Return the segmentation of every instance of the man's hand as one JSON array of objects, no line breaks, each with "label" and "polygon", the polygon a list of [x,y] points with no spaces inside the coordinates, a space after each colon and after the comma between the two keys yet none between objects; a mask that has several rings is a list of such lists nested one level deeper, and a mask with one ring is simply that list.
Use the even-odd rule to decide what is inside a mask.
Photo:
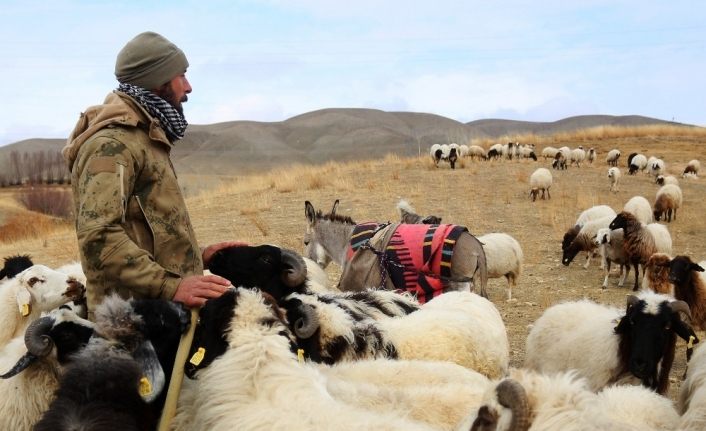
[{"label": "man's hand", "polygon": [[198,307],[203,306],[208,299],[220,297],[232,284],[226,279],[216,275],[197,275],[184,278],[180,283],[172,301],[181,302],[188,307]]},{"label": "man's hand", "polygon": [[248,244],[243,242],[233,241],[227,241],[213,244],[205,248],[202,254],[202,258],[204,266],[204,268],[207,268],[214,253],[224,248],[240,246],[247,246]]}]

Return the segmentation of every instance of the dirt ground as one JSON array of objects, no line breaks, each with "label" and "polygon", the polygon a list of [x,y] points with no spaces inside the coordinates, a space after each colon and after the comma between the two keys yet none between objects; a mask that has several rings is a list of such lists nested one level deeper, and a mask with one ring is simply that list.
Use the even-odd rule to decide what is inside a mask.
[{"label": "dirt ground", "polygon": [[[383,160],[309,167],[281,168],[270,173],[252,177],[209,178],[205,175],[180,178],[182,183],[194,188],[206,179],[221,185],[208,192],[189,198],[188,203],[197,235],[202,245],[233,239],[243,240],[254,244],[271,243],[303,252],[302,238],[305,224],[304,201],[309,199],[317,209],[328,211],[335,199],[340,199],[339,214],[350,215],[356,222],[398,220],[396,205],[400,199],[407,199],[420,214],[442,216],[444,222],[465,225],[476,236],[491,232],[505,232],[516,238],[524,249],[524,267],[513,295],[516,301],[506,302],[506,279],[490,279],[489,297],[498,307],[506,324],[511,346],[511,366],[522,366],[528,328],[546,308],[561,301],[586,298],[623,308],[631,288],[617,288],[617,274],[612,275],[608,290],[601,289],[603,273],[596,258],[588,269],[583,269],[581,255],[567,268],[561,264],[561,238],[582,211],[594,205],[607,204],[618,212],[631,196],[642,195],[652,202],[658,187],[645,173],[628,177],[624,162],[631,151],[664,157],[670,173],[678,177],[687,161],[694,158],[706,161],[705,143],[677,139],[668,141],[643,139],[591,144],[599,149],[598,161],[563,171],[552,171],[554,178],[550,200],[530,201],[528,178],[537,167],[549,167],[549,161],[537,160],[485,162],[465,160],[460,168],[451,170],[447,164],[434,167],[428,157],[408,159],[389,157]],[[706,179],[680,180],[684,201],[677,220],[667,225],[673,240],[673,255],[686,254],[696,261],[706,259],[706,223],[703,208],[706,191]],[[51,265],[61,264],[77,256],[73,230],[67,229],[49,237],[0,246],[0,256],[21,252],[30,252],[37,261]],[[623,152],[620,164],[623,175],[618,193],[609,192],[605,154],[615,146]],[[672,374],[671,397],[675,399],[685,367],[684,342],[680,340]],[[327,270],[334,284],[340,270],[333,263]],[[633,274],[625,284],[631,287]],[[579,144],[565,143],[572,148]]]}]

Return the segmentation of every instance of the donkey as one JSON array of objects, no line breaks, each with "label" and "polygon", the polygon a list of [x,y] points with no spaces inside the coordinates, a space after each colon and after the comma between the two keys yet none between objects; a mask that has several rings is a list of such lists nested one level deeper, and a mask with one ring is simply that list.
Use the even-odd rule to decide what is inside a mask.
[{"label": "donkey", "polygon": [[[487,298],[487,269],[485,252],[480,241],[463,227],[453,225],[399,224],[355,223],[350,217],[336,214],[338,199],[331,213],[325,214],[316,210],[309,201],[305,201],[306,231],[304,236],[305,252],[307,257],[319,262],[329,259],[340,265],[342,270],[338,288],[345,291],[360,290],[371,287],[384,288],[390,290],[405,290],[417,295],[417,299],[424,302],[443,292],[457,290],[473,291],[478,287],[482,296]],[[401,241],[400,232],[408,232],[413,229],[412,235],[425,240],[417,242]],[[423,265],[416,265],[420,259],[416,256],[424,256]],[[318,255],[317,251],[325,253],[326,259]],[[413,246],[424,250],[411,250]]]}]

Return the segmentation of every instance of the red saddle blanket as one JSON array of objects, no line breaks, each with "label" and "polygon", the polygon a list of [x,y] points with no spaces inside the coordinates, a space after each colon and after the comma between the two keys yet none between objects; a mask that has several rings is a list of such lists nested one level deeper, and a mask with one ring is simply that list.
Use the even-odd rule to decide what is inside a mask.
[{"label": "red saddle blanket", "polygon": [[[419,302],[423,303],[444,292],[451,276],[451,259],[457,238],[468,229],[464,227],[450,224],[433,225],[421,224],[380,224],[371,222],[356,225],[350,241],[347,256],[349,261],[341,277],[341,285],[351,288],[345,280],[362,282],[360,288],[379,287],[409,292],[415,295]],[[368,274],[361,279],[350,273],[356,271]],[[366,271],[367,267],[377,268],[377,271]]]}]

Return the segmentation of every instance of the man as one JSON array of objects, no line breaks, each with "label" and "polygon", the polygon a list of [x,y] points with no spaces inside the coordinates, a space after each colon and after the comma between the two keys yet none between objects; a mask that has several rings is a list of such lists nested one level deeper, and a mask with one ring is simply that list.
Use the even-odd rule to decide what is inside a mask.
[{"label": "man", "polygon": [[76,215],[76,226],[82,266],[87,277],[87,299],[90,319],[95,308],[108,293],[116,292],[124,297],[163,298],[181,302],[190,307],[201,306],[209,299],[220,296],[231,285],[226,279],[213,275],[203,276],[203,269],[214,252],[223,247],[238,244],[231,242],[219,243],[206,248],[202,253],[198,246],[183,197],[170,158],[170,152],[177,140],[182,138],[187,126],[182,107],[192,89],[185,75],[188,62],[182,50],[158,33],[144,32],[128,42],[116,58],[115,73],[119,87],[107,96],[103,104],[88,108],[81,116],[62,152],[70,167]]}]

